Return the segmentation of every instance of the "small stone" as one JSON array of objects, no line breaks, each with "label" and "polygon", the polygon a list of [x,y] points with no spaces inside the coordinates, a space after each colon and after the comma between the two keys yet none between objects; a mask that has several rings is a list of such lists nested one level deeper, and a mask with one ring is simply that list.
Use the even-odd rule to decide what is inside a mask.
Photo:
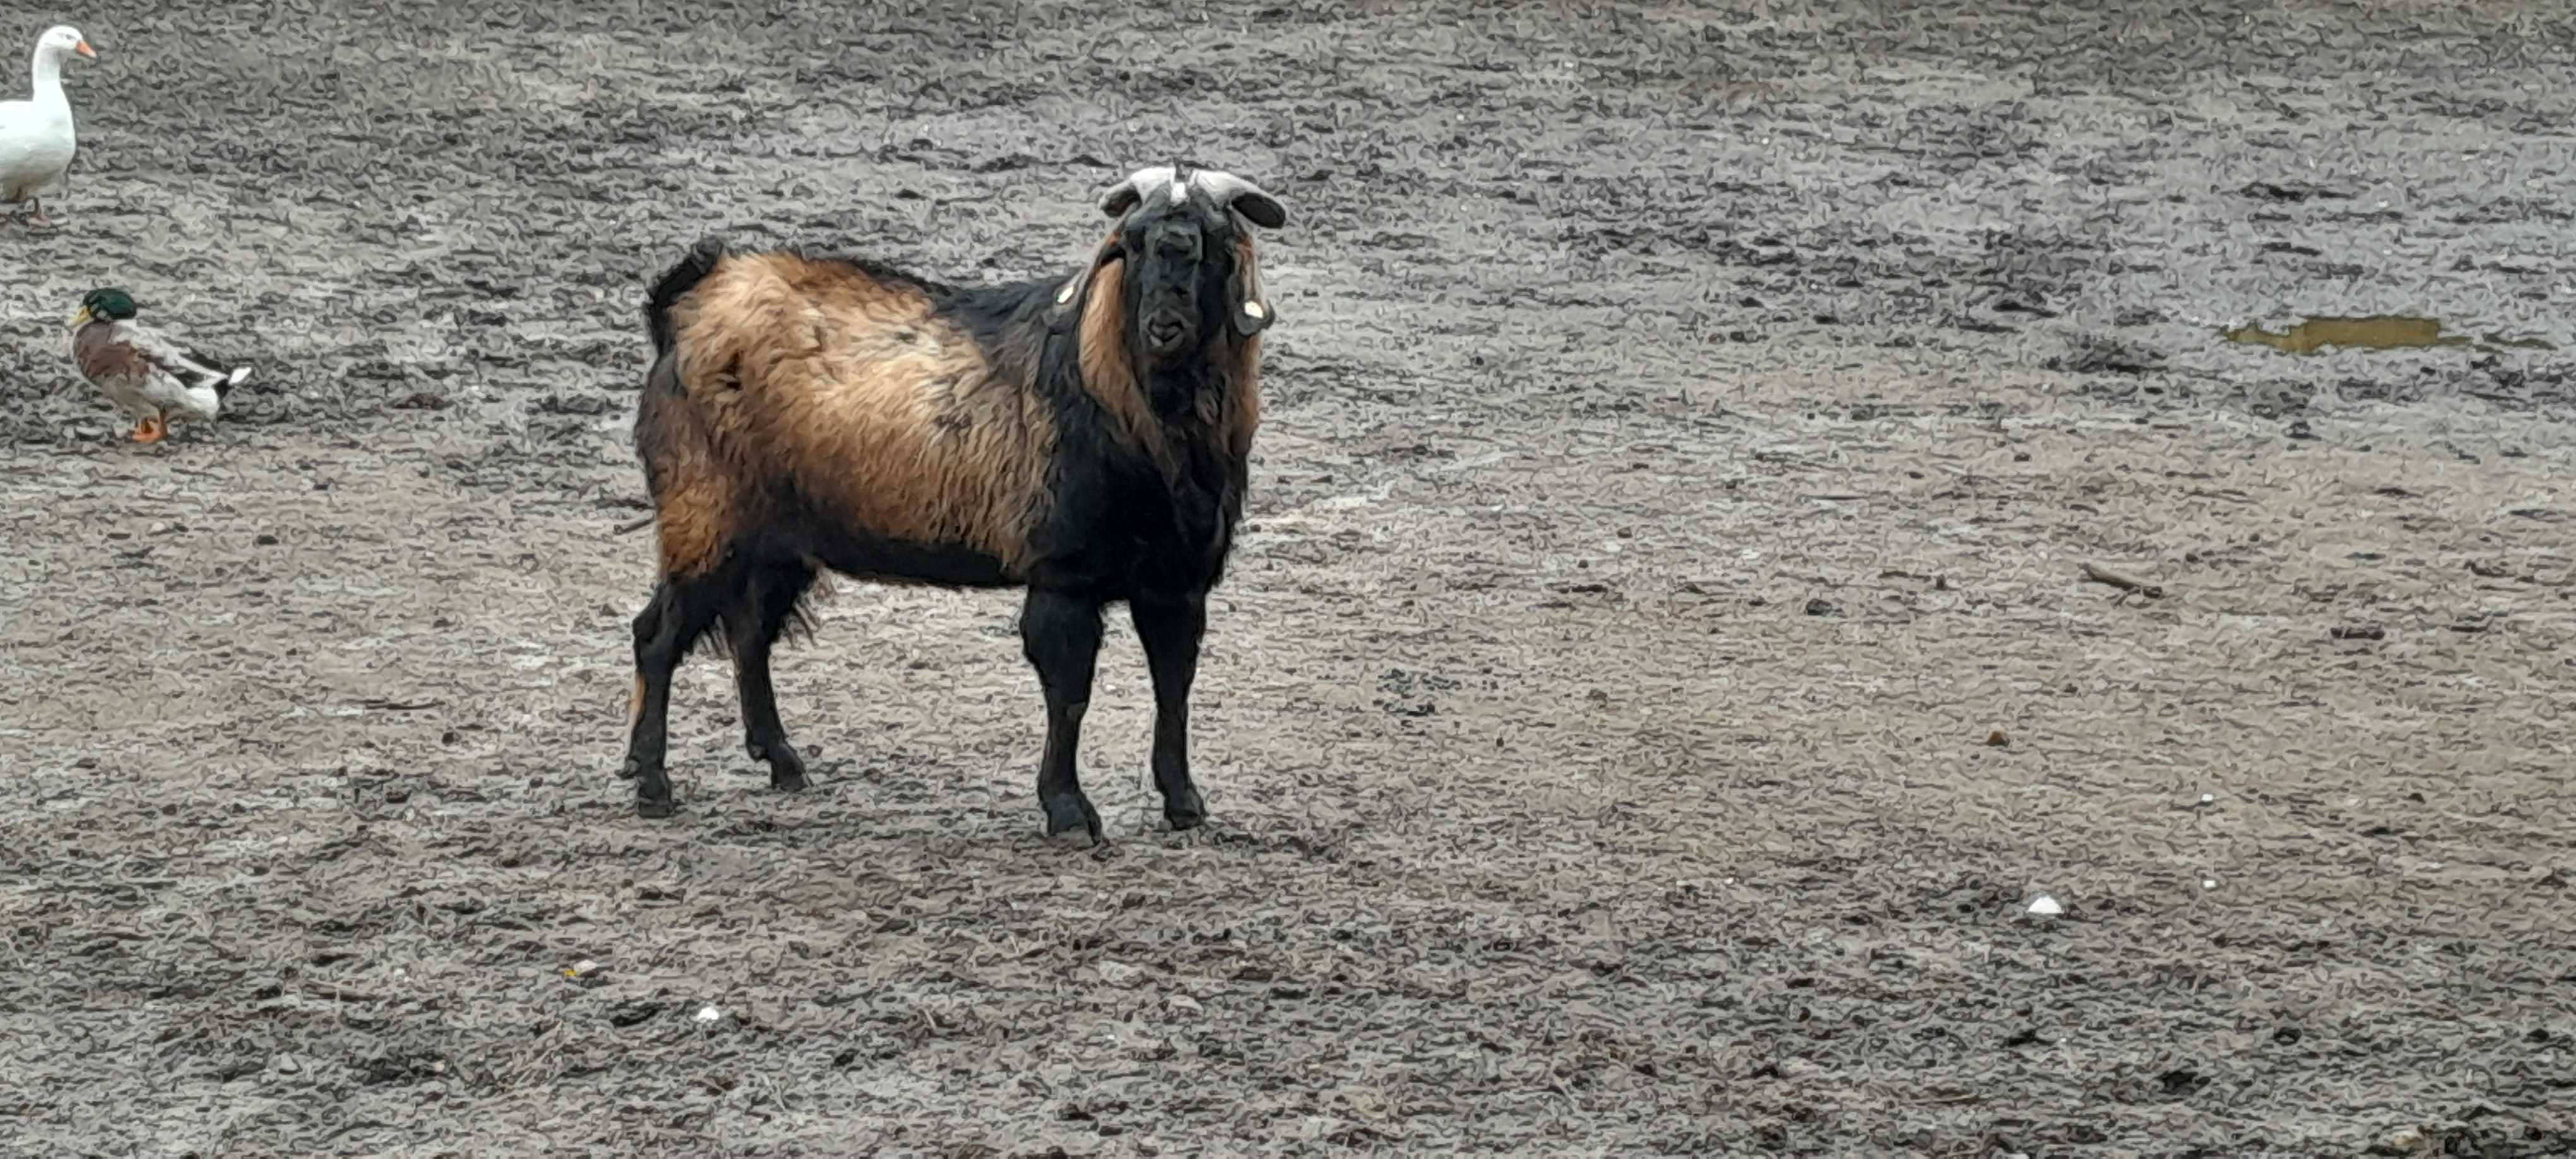
[{"label": "small stone", "polygon": [[2003,730],[1997,729],[1990,732],[1984,743],[1990,747],[2007,747],[2009,743],[2008,737]]},{"label": "small stone", "polygon": [[2060,915],[2064,912],[2062,905],[2051,896],[2043,894],[2034,899],[2029,905],[2027,912],[2033,915],[2047,917]]},{"label": "small stone", "polygon": [[722,1012],[716,1007],[712,1005],[707,1005],[698,1010],[693,1017],[695,1021],[704,1024],[711,1024],[720,1020],[723,1016]]},{"label": "small stone", "polygon": [[2205,879],[2201,880],[2201,887],[2205,890],[2214,890],[2218,883],[2213,879]]},{"label": "small stone", "polygon": [[1103,960],[1098,965],[1097,969],[1103,981],[1112,985],[1128,985],[1137,980],[1143,973],[1141,967],[1113,961]]}]

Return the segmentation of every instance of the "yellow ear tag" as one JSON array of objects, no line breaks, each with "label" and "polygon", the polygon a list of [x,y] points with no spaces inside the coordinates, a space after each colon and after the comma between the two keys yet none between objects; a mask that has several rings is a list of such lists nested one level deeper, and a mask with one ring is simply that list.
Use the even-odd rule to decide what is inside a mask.
[{"label": "yellow ear tag", "polygon": [[1250,317],[1258,319],[1266,316],[1263,306],[1259,302],[1246,301],[1242,308],[1244,313]]}]

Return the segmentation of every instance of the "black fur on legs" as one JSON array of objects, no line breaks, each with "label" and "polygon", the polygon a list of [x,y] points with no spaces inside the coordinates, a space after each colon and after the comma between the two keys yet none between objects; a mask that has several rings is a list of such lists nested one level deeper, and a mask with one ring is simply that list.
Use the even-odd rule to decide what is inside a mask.
[{"label": "black fur on legs", "polygon": [[809,564],[774,562],[758,568],[734,562],[711,576],[690,580],[665,578],[633,621],[636,696],[629,748],[622,775],[635,778],[638,815],[667,818],[677,806],[666,774],[668,695],[675,670],[699,647],[734,658],[746,738],[753,759],[770,763],[773,787],[792,790],[806,786],[805,768],[779,721],[770,674],[769,652],[782,635],[812,633],[813,622],[804,600],[818,574]]},{"label": "black fur on legs", "polygon": [[789,629],[810,635],[814,623],[801,602],[818,576],[813,567],[800,561],[795,563],[772,563],[750,569],[734,605],[724,613],[726,632],[723,638],[734,662],[747,752],[752,760],[769,762],[773,788],[788,791],[802,790],[807,784],[804,762],[787,737],[776,703],[770,669],[771,646]]},{"label": "black fur on legs", "polygon": [[1165,820],[1177,831],[1201,825],[1206,811],[1189,769],[1188,748],[1189,700],[1206,623],[1205,592],[1195,592],[1171,599],[1139,599],[1130,601],[1131,619],[1145,651],[1156,698],[1155,731],[1151,759],[1155,784],[1164,801]]},{"label": "black fur on legs", "polygon": [[1020,627],[1025,657],[1037,671],[1046,701],[1047,728],[1037,781],[1037,795],[1046,816],[1046,834],[1051,837],[1080,826],[1096,846],[1105,839],[1099,816],[1080,788],[1075,762],[1081,727],[1091,693],[1102,634],[1100,601],[1051,589],[1032,589],[1026,598]]},{"label": "black fur on legs", "polygon": [[668,817],[676,806],[666,772],[668,703],[672,677],[681,662],[718,620],[719,591],[702,581],[676,581],[665,578],[633,623],[637,692],[625,772],[636,779],[637,813],[648,818]]}]

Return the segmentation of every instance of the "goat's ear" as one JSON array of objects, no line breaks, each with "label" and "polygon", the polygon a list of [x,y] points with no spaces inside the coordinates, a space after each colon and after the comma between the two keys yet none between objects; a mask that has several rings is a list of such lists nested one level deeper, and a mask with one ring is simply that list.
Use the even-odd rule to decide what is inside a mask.
[{"label": "goat's ear", "polygon": [[1101,248],[1090,264],[1078,271],[1058,287],[1048,308],[1047,322],[1049,333],[1060,334],[1070,331],[1083,313],[1099,270],[1121,256],[1114,237]]},{"label": "goat's ear", "polygon": [[1258,299],[1246,298],[1236,308],[1233,322],[1237,333],[1244,338],[1250,338],[1268,328],[1274,318],[1267,304]]},{"label": "goat's ear", "polygon": [[1048,331],[1053,334],[1062,334],[1071,330],[1081,313],[1091,276],[1097,266],[1081,270],[1061,286],[1055,294],[1047,316]]},{"label": "goat's ear", "polygon": [[1257,283],[1248,286],[1243,275],[1239,270],[1231,280],[1231,324],[1238,335],[1247,339],[1267,329],[1276,318],[1269,304],[1261,295]]},{"label": "goat's ear", "polygon": [[1141,196],[1133,182],[1125,182],[1116,186],[1103,195],[1098,204],[1104,215],[1113,219],[1122,216],[1141,201]]}]

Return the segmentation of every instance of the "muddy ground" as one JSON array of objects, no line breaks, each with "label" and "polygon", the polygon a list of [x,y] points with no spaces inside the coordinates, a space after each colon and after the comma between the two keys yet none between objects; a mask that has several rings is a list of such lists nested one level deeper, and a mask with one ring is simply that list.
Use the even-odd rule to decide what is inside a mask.
[{"label": "muddy ground", "polygon": [[[2536,1156],[2576,1152],[2576,870],[2566,725],[2576,652],[2576,270],[2576,26],[2536,5],[1876,6],[1137,5],[1106,19],[1060,3],[702,3],[550,14],[519,5],[90,5],[73,14],[102,55],[71,70],[84,147],[52,233],[8,223],[0,394],[0,1152],[12,1155],[1519,1155]],[[1176,155],[1255,176],[1290,208],[1265,260],[1278,309],[1247,533],[1216,612],[1196,716],[1208,828],[1166,833],[1146,776],[1150,694],[1131,635],[1112,633],[1086,744],[1108,852],[1045,843],[1031,787],[1043,714],[1005,595],[840,588],[818,642],[781,660],[782,701],[819,784],[783,798],[743,755],[725,669],[692,664],[674,710],[678,818],[638,821],[618,777],[632,616],[650,581],[628,430],[644,356],[639,285],[699,234],[827,242],[960,278],[1038,275],[1088,252],[1104,183]],[[195,339],[260,366],[220,424],[140,448],[71,369],[60,319],[87,287],[114,282]],[[2383,312],[2434,315],[2481,345],[2300,355],[2220,340],[2222,326]],[[2161,585],[2157,600],[2082,581],[2088,562]],[[66,14],[5,3],[12,45]]]}]

